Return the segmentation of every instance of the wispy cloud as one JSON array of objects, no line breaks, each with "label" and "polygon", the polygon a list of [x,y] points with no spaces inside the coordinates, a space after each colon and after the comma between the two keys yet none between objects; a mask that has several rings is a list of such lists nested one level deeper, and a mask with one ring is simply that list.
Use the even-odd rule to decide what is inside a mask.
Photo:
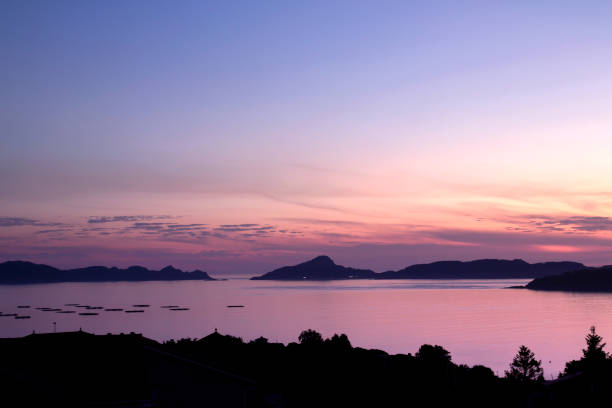
[{"label": "wispy cloud", "polygon": [[224,224],[214,228],[215,231],[226,232],[269,232],[275,230],[274,226],[267,225],[263,226],[259,224]]},{"label": "wispy cloud", "polygon": [[259,224],[222,224],[215,228],[213,228],[217,231],[233,232],[238,231],[247,231],[259,226]]},{"label": "wispy cloud", "polygon": [[153,222],[137,222],[132,225],[128,227],[125,228],[125,230],[138,230],[157,231],[165,229],[168,224],[169,223]]},{"label": "wispy cloud", "polygon": [[600,216],[558,216],[536,215],[531,215],[519,218],[514,222],[519,225],[510,227],[506,229],[523,232],[559,232],[571,234],[578,233],[594,233],[608,231],[612,231],[612,218]]},{"label": "wispy cloud", "polygon": [[212,234],[206,223],[188,223],[184,224],[169,222],[136,222],[131,225],[121,228],[116,232],[120,234],[134,233],[144,235],[142,236],[156,237],[161,241],[192,242],[193,243],[201,241]]},{"label": "wispy cloud", "polygon": [[62,242],[68,247],[82,244],[87,250],[88,262],[94,263],[104,253],[112,257],[116,242],[125,243],[123,259],[135,259],[139,256],[160,251],[152,260],[157,259],[174,263],[177,257],[195,266],[202,262],[220,271],[238,270],[264,272],[266,267],[298,262],[320,253],[325,253],[348,265],[365,266],[380,270],[402,267],[411,263],[444,259],[472,259],[484,257],[526,257],[532,260],[549,260],[569,258],[588,263],[611,263],[607,259],[611,243],[612,217],[576,215],[507,214],[501,213],[477,218],[481,221],[454,227],[437,224],[371,223],[359,218],[329,217],[319,216],[257,219],[249,217],[242,223],[204,223],[195,218],[185,222],[178,222],[177,217],[136,215],[91,217],[80,220],[80,224],[64,224],[23,217],[0,217],[0,227],[19,227],[3,231],[12,238],[10,245],[0,251],[6,257],[30,253],[38,259],[51,259],[56,256],[70,263],[69,251],[63,252],[56,249]]},{"label": "wispy cloud", "polygon": [[305,218],[304,218],[277,218],[277,220],[282,221],[296,223],[326,225],[351,226],[358,226],[367,225],[367,224],[357,221],[330,219]]},{"label": "wispy cloud", "polygon": [[168,215],[131,215],[127,216],[90,216],[87,222],[90,224],[104,223],[123,222],[132,222],[145,221],[158,220],[171,219],[175,217]]},{"label": "wispy cloud", "polygon": [[34,233],[38,234],[62,234],[66,232],[72,231],[72,228],[55,228],[53,229],[39,230]]},{"label": "wispy cloud", "polygon": [[45,222],[33,219],[28,218],[16,217],[0,217],[0,227],[7,227],[28,226],[51,227],[66,225],[62,223],[52,222]]}]

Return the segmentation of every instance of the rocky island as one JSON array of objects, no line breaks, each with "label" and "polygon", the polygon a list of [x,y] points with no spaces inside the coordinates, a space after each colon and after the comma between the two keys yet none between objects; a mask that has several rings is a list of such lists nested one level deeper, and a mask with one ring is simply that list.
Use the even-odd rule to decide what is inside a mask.
[{"label": "rocky island", "polygon": [[612,266],[605,266],[597,268],[589,268],[581,270],[572,271],[557,275],[538,278],[530,282],[526,286],[527,289],[537,290],[560,291],[583,292],[612,292]]},{"label": "rocky island", "polygon": [[169,266],[159,270],[150,270],[141,266],[132,266],[125,269],[114,267],[94,266],[82,268],[63,270],[46,265],[23,261],[8,261],[0,264],[0,284],[23,284],[69,282],[94,282],[117,281],[160,281],[183,280],[205,280],[209,281],[216,280],[210,277],[206,272],[199,270],[188,272]]},{"label": "rocky island", "polygon": [[374,279],[376,275],[375,271],[364,269],[356,269],[335,264],[333,260],[327,256],[319,256],[311,260],[294,266],[288,266],[277,269],[260,276],[251,278],[253,280],[302,280],[306,279],[315,280],[330,280],[353,279]]},{"label": "rocky island", "polygon": [[443,261],[426,264],[418,264],[410,266],[398,271],[390,271],[377,274],[377,279],[524,279],[535,278],[563,273],[569,271],[584,269],[585,265],[575,262],[548,262],[531,264],[521,259],[508,260],[492,259],[481,259],[467,262],[455,261]]},{"label": "rocky island", "polygon": [[337,265],[329,256],[319,256],[311,260],[294,266],[288,266],[276,269],[263,275],[251,278],[255,280],[306,280],[379,279],[530,279],[557,274],[586,268],[583,264],[575,262],[548,262],[531,264],[519,259],[511,260],[485,259],[466,262],[456,261],[444,261],[410,266],[398,271],[390,271],[379,273],[365,269],[358,269]]}]

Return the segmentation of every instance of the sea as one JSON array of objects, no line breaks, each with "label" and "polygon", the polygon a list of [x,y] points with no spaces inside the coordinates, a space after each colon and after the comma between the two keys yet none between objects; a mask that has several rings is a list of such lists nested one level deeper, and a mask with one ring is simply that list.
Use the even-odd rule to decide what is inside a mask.
[{"label": "sea", "polygon": [[[18,337],[38,333],[82,330],[96,334],[137,332],[158,341],[185,338],[201,338],[216,330],[248,341],[262,336],[273,342],[295,342],[303,329],[315,329],[327,338],[335,333],[346,333],[353,346],[383,350],[389,353],[415,353],[421,344],[438,344],[449,350],[454,363],[489,366],[497,375],[503,375],[520,345],[527,345],[541,362],[547,379],[556,377],[568,360],[580,358],[586,332],[593,324],[604,339],[612,343],[612,294],[590,294],[534,291],[507,287],[526,284],[525,280],[368,280],[282,282],[278,281],[252,281],[245,278],[233,278],[222,281],[177,281],[37,284],[33,285],[0,285],[0,337]],[[17,320],[8,313],[31,317]],[[144,310],[126,314],[125,310]],[[103,309],[125,309],[107,312]],[[84,316],[78,313],[98,313]]]}]

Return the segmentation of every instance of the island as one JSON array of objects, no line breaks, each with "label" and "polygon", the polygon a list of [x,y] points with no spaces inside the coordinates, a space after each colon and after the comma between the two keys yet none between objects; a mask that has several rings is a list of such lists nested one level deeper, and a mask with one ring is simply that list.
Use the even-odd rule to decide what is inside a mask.
[{"label": "island", "polygon": [[570,271],[584,269],[585,265],[575,262],[548,262],[531,264],[521,259],[508,260],[492,259],[481,259],[467,262],[455,261],[442,261],[425,264],[416,264],[397,271],[384,272],[377,275],[377,279],[529,279],[558,274]]},{"label": "island", "polygon": [[543,277],[535,279],[526,285],[527,289],[537,290],[558,291],[585,292],[612,292],[612,266],[609,265],[597,268],[589,268],[581,270],[572,271],[557,275]]},{"label": "island", "polygon": [[160,270],[150,270],[141,266],[132,266],[125,269],[114,267],[94,266],[82,268],[62,270],[51,266],[24,261],[7,261],[0,264],[0,284],[25,284],[71,282],[96,282],[119,281],[164,281],[187,280],[199,280],[212,281],[216,280],[203,271],[197,270],[190,272],[185,272],[172,266],[168,266]]},{"label": "island", "polygon": [[301,264],[279,268],[265,274],[251,278],[253,280],[333,280],[356,279],[530,279],[584,269],[585,265],[575,262],[548,262],[531,264],[519,259],[511,260],[485,259],[465,262],[459,261],[443,261],[426,264],[418,264],[410,266],[398,271],[390,271],[379,273],[366,269],[356,269],[335,264],[330,257],[322,255]]},{"label": "island", "polygon": [[375,271],[364,269],[356,269],[335,264],[330,257],[322,255],[303,263],[297,265],[284,267],[274,270],[263,275],[251,278],[251,280],[302,280],[306,279],[315,280],[332,280],[355,279],[374,279],[376,275]]}]

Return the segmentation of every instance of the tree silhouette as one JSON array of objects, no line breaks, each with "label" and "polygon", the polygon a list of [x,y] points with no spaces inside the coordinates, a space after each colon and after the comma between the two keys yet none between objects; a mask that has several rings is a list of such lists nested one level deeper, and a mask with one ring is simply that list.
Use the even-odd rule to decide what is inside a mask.
[{"label": "tree silhouette", "polygon": [[522,382],[543,381],[543,370],[541,366],[541,361],[536,360],[533,352],[529,348],[524,345],[521,345],[510,366],[510,370],[505,371],[506,378]]},{"label": "tree silhouette", "polygon": [[308,329],[301,332],[298,338],[300,344],[310,346],[318,345],[323,344],[323,339],[320,333],[312,329]]},{"label": "tree silhouette", "polygon": [[442,347],[438,345],[433,345],[425,344],[420,347],[418,351],[415,355],[416,358],[424,361],[435,362],[450,362],[451,358],[450,354],[447,350]]},{"label": "tree silhouette", "polygon": [[339,334],[335,334],[330,338],[325,340],[325,344],[330,346],[333,349],[338,351],[343,350],[351,350],[352,346],[346,334],[337,335]]},{"label": "tree silhouette", "polygon": [[588,333],[585,338],[587,344],[587,348],[582,350],[583,352],[583,359],[588,362],[592,362],[605,361],[609,357],[607,353],[602,348],[607,344],[602,342],[603,338],[597,334],[595,330],[595,326],[591,326]]},{"label": "tree silhouette", "polygon": [[563,375],[567,375],[574,374],[585,371],[591,371],[601,368],[602,364],[610,359],[610,355],[602,349],[607,344],[603,342],[603,338],[596,333],[595,326],[591,326],[588,333],[585,337],[587,347],[582,350],[584,356],[579,360],[574,360],[567,362],[564,370]]},{"label": "tree silhouette", "polygon": [[262,336],[260,336],[260,337],[251,341],[252,344],[259,345],[267,345],[268,343],[268,339]]}]

